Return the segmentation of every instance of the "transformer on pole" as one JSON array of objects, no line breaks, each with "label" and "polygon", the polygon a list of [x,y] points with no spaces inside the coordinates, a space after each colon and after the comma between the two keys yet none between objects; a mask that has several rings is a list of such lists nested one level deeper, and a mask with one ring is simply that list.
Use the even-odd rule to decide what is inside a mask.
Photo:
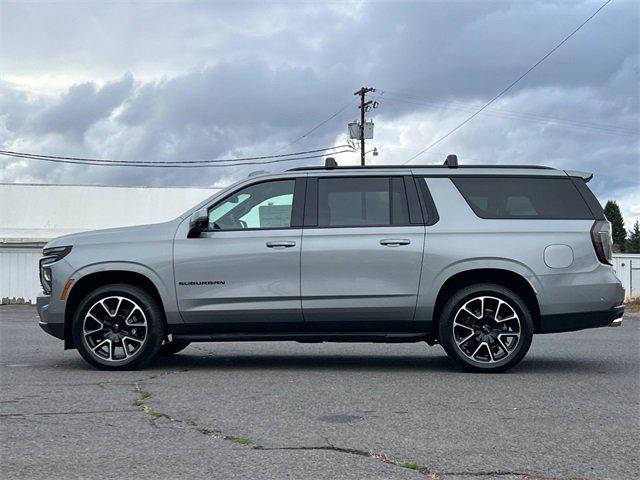
[{"label": "transformer on pole", "polygon": [[[373,105],[373,108],[377,107],[377,102],[370,101],[365,101],[366,94],[370,92],[375,92],[375,88],[369,87],[362,87],[361,89],[354,93],[354,95],[360,95],[360,123],[353,122],[348,125],[350,138],[360,139],[361,145],[361,165],[365,166],[365,139],[373,139],[373,122],[365,122],[365,111],[368,111]],[[353,134],[357,132],[357,136]]]}]

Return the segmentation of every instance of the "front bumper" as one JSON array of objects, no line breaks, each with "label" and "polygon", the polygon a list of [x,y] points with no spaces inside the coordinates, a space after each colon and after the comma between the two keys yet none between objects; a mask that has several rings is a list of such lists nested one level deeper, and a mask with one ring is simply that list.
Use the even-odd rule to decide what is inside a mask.
[{"label": "front bumper", "polygon": [[64,316],[53,314],[51,311],[51,295],[42,295],[37,297],[36,305],[39,318],[39,326],[47,333],[59,339],[65,339],[64,330]]},{"label": "front bumper", "polygon": [[565,314],[547,315],[543,315],[540,320],[540,326],[537,333],[553,333],[575,331],[584,329],[608,326],[617,326],[621,325],[624,312],[624,305],[620,305],[604,311],[582,312]]},{"label": "front bumper", "polygon": [[39,326],[47,333],[59,339],[64,340],[64,324],[50,324],[40,321],[39,322]]}]

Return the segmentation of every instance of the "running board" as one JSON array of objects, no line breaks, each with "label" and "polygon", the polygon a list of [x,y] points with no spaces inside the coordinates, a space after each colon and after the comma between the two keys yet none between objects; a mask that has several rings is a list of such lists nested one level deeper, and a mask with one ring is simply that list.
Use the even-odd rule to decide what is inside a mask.
[{"label": "running board", "polygon": [[194,342],[229,342],[252,341],[294,341],[302,343],[341,342],[363,342],[386,343],[401,343],[427,341],[427,336],[423,333],[377,333],[372,333],[262,333],[225,333],[203,334],[173,334],[173,339]]}]

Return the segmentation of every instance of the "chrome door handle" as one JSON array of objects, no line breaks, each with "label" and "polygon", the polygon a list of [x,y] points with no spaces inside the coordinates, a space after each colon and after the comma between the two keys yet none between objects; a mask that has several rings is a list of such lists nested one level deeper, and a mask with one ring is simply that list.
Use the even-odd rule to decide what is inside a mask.
[{"label": "chrome door handle", "polygon": [[409,245],[411,240],[407,239],[382,239],[384,240],[380,240],[380,244],[384,246],[395,247],[405,245]]},{"label": "chrome door handle", "polygon": [[293,241],[271,241],[266,243],[267,248],[273,248],[277,249],[284,248],[290,248],[295,246],[297,244]]}]

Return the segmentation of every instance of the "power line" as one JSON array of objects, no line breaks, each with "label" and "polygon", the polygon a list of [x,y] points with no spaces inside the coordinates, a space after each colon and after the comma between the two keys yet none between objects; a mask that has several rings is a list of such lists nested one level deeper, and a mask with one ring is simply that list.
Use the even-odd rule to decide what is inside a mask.
[{"label": "power line", "polygon": [[[539,123],[552,123],[562,127],[597,130],[604,133],[625,136],[640,136],[640,132],[631,129],[602,124],[594,124],[566,119],[562,119],[543,115],[500,109],[489,108],[482,113],[484,114],[500,118],[506,118]],[[387,92],[387,99],[392,101],[418,105],[427,105],[445,109],[451,109],[470,112],[474,111],[475,107],[457,102],[442,103],[429,101],[413,95]]]},{"label": "power line", "polygon": [[285,154],[262,156],[237,158],[231,159],[195,160],[177,161],[154,161],[132,160],[117,160],[75,157],[45,155],[22,152],[0,150],[0,155],[23,158],[39,159],[44,160],[63,160],[75,163],[119,164],[132,165],[147,164],[161,166],[192,164],[229,163],[242,165],[240,162],[262,160],[267,160],[276,158],[297,157],[304,155],[321,152],[326,153],[314,157],[321,157],[327,154],[334,154],[333,150],[341,148],[347,148],[350,146],[345,144],[319,149],[296,152]]},{"label": "power line", "polygon": [[[258,165],[325,157],[326,154],[282,158],[260,161],[252,161],[240,163],[230,163],[222,164],[216,163],[196,164],[164,162],[151,162],[139,163],[109,161],[107,164],[100,161],[90,161],[78,159],[74,159],[74,157],[62,157],[42,156],[13,152],[0,151],[0,155],[16,158],[58,163],[93,166],[126,167],[147,168],[214,168],[251,165]],[[337,155],[345,153],[353,153],[353,149],[348,149],[327,153],[331,155]]]},{"label": "power line", "polygon": [[[306,132],[287,144],[286,146],[292,145],[305,138],[312,133],[342,113],[348,108],[354,104],[356,100],[352,100],[341,108],[336,112],[321,122],[316,125]],[[282,147],[274,152],[275,153],[280,151],[286,147]]]},{"label": "power line", "polygon": [[407,163],[421,155],[457,131],[469,122],[494,102],[506,93],[527,75],[550,56],[563,45],[581,29],[585,25],[601,11],[605,7],[612,1],[608,0],[597,9],[597,10],[553,48],[524,73],[497,94],[474,113],[444,135],[404,162]]}]

